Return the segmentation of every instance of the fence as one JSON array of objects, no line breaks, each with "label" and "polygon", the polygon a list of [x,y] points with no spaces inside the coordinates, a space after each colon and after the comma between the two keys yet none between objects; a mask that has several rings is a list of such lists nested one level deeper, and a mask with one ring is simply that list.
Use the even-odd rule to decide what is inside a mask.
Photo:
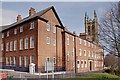
[{"label": "fence", "polygon": [[[7,77],[12,76],[12,78],[21,78],[25,79],[28,78],[37,79],[40,78],[38,79],[43,78],[41,79],[47,78],[47,73],[38,73],[30,74],[26,72],[20,72],[10,71],[6,72],[8,71],[3,71],[4,76],[6,74],[8,74],[4,77],[2,78],[9,78]],[[61,78],[74,78],[75,76],[75,74],[73,73],[61,72],[57,72],[55,73],[54,74],[54,78],[58,78],[56,79]],[[48,73],[48,78],[52,78],[52,73]]]},{"label": "fence", "polygon": [[[5,70],[7,71],[3,71],[2,70],[3,74],[7,74],[8,77],[6,78],[15,78],[13,79],[9,79],[12,80],[20,80],[18,79],[22,80],[20,79],[25,80],[43,80],[41,79],[45,80],[44,79],[46,80],[47,76],[47,73],[37,73],[31,74],[27,72],[24,72],[12,71],[13,70],[9,71]],[[75,73],[68,71],[70,72],[67,71],[65,72],[55,72],[54,75],[54,80],[56,80],[60,78],[75,78],[89,74],[100,72],[100,71],[87,72],[81,73]],[[48,73],[48,78],[51,80],[52,76],[52,73]]]}]

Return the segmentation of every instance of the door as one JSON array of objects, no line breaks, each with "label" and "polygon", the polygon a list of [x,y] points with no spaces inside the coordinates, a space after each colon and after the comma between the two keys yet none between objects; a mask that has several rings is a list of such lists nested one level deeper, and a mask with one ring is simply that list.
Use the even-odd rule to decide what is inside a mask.
[{"label": "door", "polygon": [[90,72],[92,69],[92,61],[90,61]]}]

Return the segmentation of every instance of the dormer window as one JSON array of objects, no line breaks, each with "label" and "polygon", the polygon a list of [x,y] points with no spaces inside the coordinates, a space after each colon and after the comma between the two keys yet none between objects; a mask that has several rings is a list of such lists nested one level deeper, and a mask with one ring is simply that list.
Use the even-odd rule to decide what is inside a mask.
[{"label": "dormer window", "polygon": [[17,34],[17,29],[14,29],[14,34]]},{"label": "dormer window", "polygon": [[31,22],[30,27],[30,29],[34,29],[34,22]]},{"label": "dormer window", "polygon": [[20,27],[20,32],[23,32],[23,26]]},{"label": "dormer window", "polygon": [[9,37],[9,31],[7,31],[7,37]]},{"label": "dormer window", "polygon": [[4,38],[4,33],[2,33],[2,38]]},{"label": "dormer window", "polygon": [[72,40],[74,41],[74,36],[72,36]]}]

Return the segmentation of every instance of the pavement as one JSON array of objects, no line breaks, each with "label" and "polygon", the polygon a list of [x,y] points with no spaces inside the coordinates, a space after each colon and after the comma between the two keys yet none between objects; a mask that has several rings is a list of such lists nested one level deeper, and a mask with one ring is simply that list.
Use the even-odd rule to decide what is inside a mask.
[{"label": "pavement", "polygon": [[48,74],[49,77],[52,77],[53,73],[55,75],[59,75],[67,73],[64,71],[65,72],[61,72],[47,73],[35,73],[31,74],[27,72],[24,72],[16,71],[8,69],[0,69],[0,74],[7,74],[13,76],[15,77],[13,78],[46,78]]}]

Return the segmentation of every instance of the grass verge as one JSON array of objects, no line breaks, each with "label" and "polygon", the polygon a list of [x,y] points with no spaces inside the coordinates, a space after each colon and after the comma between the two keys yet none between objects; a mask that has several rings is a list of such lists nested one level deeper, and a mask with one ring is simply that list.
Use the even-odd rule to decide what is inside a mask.
[{"label": "grass verge", "polygon": [[59,79],[62,80],[120,80],[120,76],[118,76],[106,73],[96,73],[94,74],[90,74],[85,76],[81,76],[77,78],[71,78]]}]

